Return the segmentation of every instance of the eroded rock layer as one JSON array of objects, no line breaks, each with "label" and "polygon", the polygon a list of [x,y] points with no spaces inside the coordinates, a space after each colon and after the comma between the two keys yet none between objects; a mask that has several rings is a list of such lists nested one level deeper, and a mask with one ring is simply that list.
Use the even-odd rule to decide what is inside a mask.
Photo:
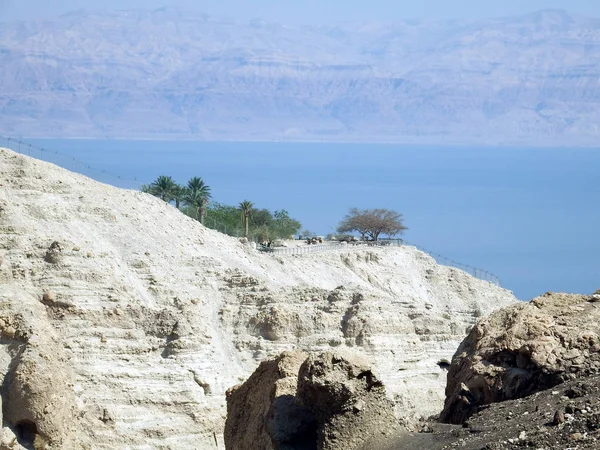
[{"label": "eroded rock layer", "polygon": [[[511,293],[454,269],[437,265],[429,256],[410,247],[357,250],[282,258],[260,254],[232,238],[208,229],[158,199],[142,193],[112,188],[49,164],[0,149],[0,326],[3,338],[0,347],[1,375],[6,383],[19,383],[11,395],[3,394],[6,432],[21,434],[20,440],[44,439],[54,448],[109,448],[215,448],[222,443],[226,390],[249,376],[262,360],[292,349],[319,351],[348,348],[371,359],[399,415],[407,421],[416,416],[434,414],[441,409],[446,372],[436,363],[449,359],[477,318],[516,300]],[[21,396],[18,389],[25,389],[25,378],[36,396]],[[61,395],[47,397],[44,388]]]},{"label": "eroded rock layer", "polygon": [[511,306],[496,312],[478,323],[457,350],[449,370],[445,406],[440,418],[443,422],[462,423],[482,406],[491,403],[520,398],[551,387],[568,380],[600,373],[600,295],[600,291],[592,295],[558,294],[549,293],[534,299],[530,303]]}]

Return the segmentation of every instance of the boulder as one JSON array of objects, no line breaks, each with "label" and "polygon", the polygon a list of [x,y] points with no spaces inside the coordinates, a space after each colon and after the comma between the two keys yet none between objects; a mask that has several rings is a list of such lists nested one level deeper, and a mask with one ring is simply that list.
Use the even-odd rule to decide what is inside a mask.
[{"label": "boulder", "polygon": [[284,353],[276,359],[263,362],[246,382],[229,390],[227,394],[227,405],[228,413],[225,429],[225,446],[230,450],[254,448],[268,450],[325,450],[376,448],[379,442],[398,428],[398,422],[395,417],[393,404],[386,396],[384,387],[373,372],[370,364],[363,359],[346,352],[327,353],[310,355],[298,351]]},{"label": "boulder", "polygon": [[309,354],[299,351],[283,352],[278,358],[262,362],[246,382],[227,391],[227,416],[224,435],[226,449],[241,450],[252,448],[267,450],[276,449],[312,449],[316,440],[315,427],[316,421],[309,410],[297,404],[295,400],[298,370]]},{"label": "boulder", "polygon": [[12,427],[21,442],[35,444],[35,448],[41,448],[45,445],[52,445],[59,448],[69,442],[73,424],[76,420],[76,408],[71,382],[64,368],[60,363],[34,345],[28,345],[24,351],[13,363],[15,367],[14,371],[8,373],[4,381],[8,383],[8,388],[4,399],[5,419]]},{"label": "boulder", "polygon": [[44,261],[50,264],[59,264],[62,260],[62,247],[58,241],[53,241],[49,248],[48,248],[44,257]]},{"label": "boulder", "polygon": [[581,376],[600,373],[600,309],[596,306],[596,296],[548,293],[527,303],[508,307],[494,313],[479,322],[461,344],[452,360],[447,379],[445,406],[440,416],[440,421],[450,423],[462,423],[483,405],[523,397]]},{"label": "boulder", "polygon": [[42,303],[46,304],[47,305],[51,305],[55,303],[56,301],[56,296],[53,292],[49,290],[45,290],[43,294],[42,295]]},{"label": "boulder", "polygon": [[12,301],[22,306],[19,314],[5,311],[0,312],[0,335],[3,344],[0,350],[0,361],[3,367],[3,385],[1,402],[3,429],[0,436],[0,449],[18,442],[28,448],[76,448],[79,443],[76,436],[77,428],[83,425],[79,419],[74,392],[73,375],[68,364],[68,358],[63,349],[63,344],[44,318],[44,307],[32,297],[22,293],[12,293],[8,290],[3,292],[9,297],[2,299],[6,305]]},{"label": "boulder", "polygon": [[386,396],[385,388],[374,372],[371,364],[357,355],[346,351],[339,351],[320,354],[313,354],[301,365],[298,377],[298,389],[297,396],[298,402],[311,410],[317,420],[317,448],[331,450],[348,450],[379,447],[381,442],[398,429],[399,424],[394,414],[394,405]]}]

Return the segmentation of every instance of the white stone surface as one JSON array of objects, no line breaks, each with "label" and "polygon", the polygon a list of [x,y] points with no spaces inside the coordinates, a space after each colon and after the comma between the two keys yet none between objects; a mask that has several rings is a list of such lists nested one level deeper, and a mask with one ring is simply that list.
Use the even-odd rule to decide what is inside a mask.
[{"label": "white stone surface", "polygon": [[[151,195],[107,186],[49,164],[0,149],[0,301],[2,317],[30,314],[28,321],[46,354],[54,351],[41,332],[51,325],[69,364],[80,422],[76,448],[187,449],[221,448],[225,409],[225,390],[247,378],[262,359],[292,348],[317,350],[345,346],[371,357],[396,404],[397,415],[408,419],[441,411],[446,373],[435,364],[442,358],[449,359],[477,317],[516,301],[511,293],[452,268],[437,265],[433,259],[412,247],[386,248],[285,257],[262,254],[236,240],[206,228]],[[44,260],[46,253],[55,240],[61,247],[55,265]],[[0,349],[0,370],[6,373],[11,352],[7,349]],[[44,293],[50,293],[42,309],[38,307]]]}]

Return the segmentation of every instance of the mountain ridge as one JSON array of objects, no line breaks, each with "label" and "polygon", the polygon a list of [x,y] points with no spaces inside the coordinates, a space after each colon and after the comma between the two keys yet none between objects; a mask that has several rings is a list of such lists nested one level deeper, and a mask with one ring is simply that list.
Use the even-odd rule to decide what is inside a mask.
[{"label": "mountain ridge", "polygon": [[441,144],[536,145],[597,145],[600,95],[600,21],[551,9],[516,17],[473,21],[408,21],[391,24],[372,23],[293,27],[256,20],[243,24],[174,8],[155,10],[133,10],[104,13],[73,12],[50,20],[0,24],[0,62],[11,69],[0,75],[0,111],[4,118],[0,133],[13,136],[223,140],[382,142]]}]

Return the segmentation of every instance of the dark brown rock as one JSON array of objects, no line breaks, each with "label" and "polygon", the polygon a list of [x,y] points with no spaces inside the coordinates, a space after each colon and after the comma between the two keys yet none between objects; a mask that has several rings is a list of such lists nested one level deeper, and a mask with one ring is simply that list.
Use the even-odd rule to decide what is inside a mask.
[{"label": "dark brown rock", "polygon": [[590,296],[548,293],[527,303],[511,306],[496,312],[479,322],[460,346],[454,356],[449,370],[444,409],[440,416],[440,421],[458,424],[464,422],[483,405],[523,397],[577,377],[600,372],[600,309],[588,301]]},{"label": "dark brown rock", "polygon": [[315,449],[316,436],[315,429],[316,421],[311,412],[296,403],[295,399],[298,369],[309,354],[297,351],[284,353],[276,359],[262,362],[246,382],[227,391],[227,416],[224,436],[226,448],[230,450],[246,450],[250,448],[263,449]]},{"label": "dark brown rock", "polygon": [[[532,449],[560,449],[597,450],[600,446],[600,376],[586,376],[537,393],[524,398],[491,404],[471,417],[467,423],[461,426],[436,423],[427,424],[426,432],[416,433],[398,433],[387,443],[379,447],[371,447],[372,450],[447,450],[459,448],[463,450],[514,450],[527,448]],[[570,400],[566,394],[574,390],[582,391],[582,396]]]},{"label": "dark brown rock", "polygon": [[58,264],[61,262],[62,252],[62,248],[59,242],[55,241],[50,245],[45,255],[44,261],[51,264]]},{"label": "dark brown rock", "polygon": [[556,410],[556,412],[555,412],[552,424],[555,425],[559,425],[563,423],[564,423],[565,419],[564,414],[561,410]]},{"label": "dark brown rock", "polygon": [[398,422],[394,415],[393,403],[387,398],[383,385],[365,360],[347,352],[328,353],[308,355],[302,352],[286,352],[276,359],[263,362],[246,382],[229,390],[227,394],[228,413],[225,430],[225,443],[228,450],[245,450],[250,448],[276,450],[354,450],[379,448],[398,428]]},{"label": "dark brown rock", "polygon": [[392,433],[398,429],[398,423],[394,415],[393,403],[386,397],[385,388],[374,372],[372,366],[363,359],[345,352],[329,352],[318,355],[312,355],[302,364],[298,376],[298,401],[313,412],[318,421],[317,434],[317,448],[331,450],[347,450],[367,448],[375,448]]}]

